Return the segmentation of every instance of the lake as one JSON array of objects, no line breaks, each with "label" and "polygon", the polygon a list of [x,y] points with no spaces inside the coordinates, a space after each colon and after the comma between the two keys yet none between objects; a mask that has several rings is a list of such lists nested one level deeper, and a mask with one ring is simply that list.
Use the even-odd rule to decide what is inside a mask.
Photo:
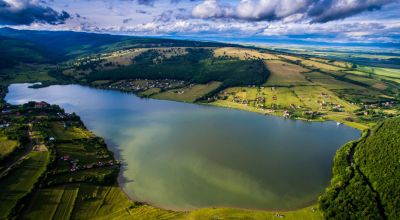
[{"label": "lake", "polygon": [[151,204],[155,206],[177,210],[188,210],[204,207],[233,207],[253,209],[292,209],[304,207],[314,202],[329,183],[331,176],[331,165],[336,150],[346,142],[359,138],[360,134],[358,130],[331,122],[310,122],[286,119],[242,111],[210,106],[140,98],[134,95],[115,91],[97,89],[76,85],[60,85],[37,89],[28,88],[29,84],[12,84],[6,97],[7,103],[20,104],[30,101],[44,101],[62,106],[67,112],[76,112],[88,128],[97,135],[105,138],[110,148],[124,164],[119,181],[124,190],[131,198]]}]

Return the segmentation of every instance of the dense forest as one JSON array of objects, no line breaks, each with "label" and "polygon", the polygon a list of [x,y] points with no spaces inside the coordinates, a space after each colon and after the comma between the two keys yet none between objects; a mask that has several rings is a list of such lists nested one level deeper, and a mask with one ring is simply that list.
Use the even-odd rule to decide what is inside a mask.
[{"label": "dense forest", "polygon": [[400,197],[394,195],[400,195],[400,188],[397,186],[400,181],[399,163],[400,153],[400,118],[389,119],[377,125],[370,131],[365,133],[360,140],[347,144],[339,150],[334,160],[333,175],[331,185],[319,199],[320,207],[327,219],[400,219]]}]

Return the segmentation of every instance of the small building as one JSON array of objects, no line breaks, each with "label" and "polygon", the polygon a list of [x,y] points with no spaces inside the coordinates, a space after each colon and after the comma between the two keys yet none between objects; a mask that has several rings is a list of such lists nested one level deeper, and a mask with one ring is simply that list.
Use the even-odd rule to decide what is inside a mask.
[{"label": "small building", "polygon": [[284,111],[283,116],[283,117],[288,118],[290,117],[290,113],[288,111]]},{"label": "small building", "polygon": [[0,124],[0,128],[6,128],[10,126],[10,124],[8,123],[6,124]]},{"label": "small building", "polygon": [[67,161],[71,159],[69,155],[65,155],[61,157],[62,160]]},{"label": "small building", "polygon": [[44,108],[48,106],[49,106],[49,104],[45,102],[41,101],[43,102],[35,102],[35,103],[34,107],[37,108]]}]

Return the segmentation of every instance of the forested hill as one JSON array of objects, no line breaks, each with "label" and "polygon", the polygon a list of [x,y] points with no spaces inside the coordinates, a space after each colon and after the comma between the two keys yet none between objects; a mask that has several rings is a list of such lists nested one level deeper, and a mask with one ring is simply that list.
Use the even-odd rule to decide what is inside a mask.
[{"label": "forested hill", "polygon": [[[156,47],[209,47],[226,46],[226,44],[211,42],[205,42],[170,39],[139,37],[92,33],[65,31],[45,31],[19,30],[8,28],[0,28],[0,37],[4,37],[25,42],[34,45],[42,50],[46,51],[53,60],[58,61],[75,58],[81,56],[96,53],[112,51],[123,49]],[[6,43],[4,47],[8,46]]]},{"label": "forested hill", "polygon": [[40,48],[32,43],[31,42],[5,37],[0,36],[0,69],[10,67],[15,65],[18,63],[42,63],[49,62],[46,52]]},{"label": "forested hill", "polygon": [[323,211],[326,218],[331,219],[400,219],[400,137],[400,117],[387,120],[377,125],[369,132],[364,135],[359,141],[347,144],[339,150],[335,158],[331,185],[320,199],[320,206]]}]

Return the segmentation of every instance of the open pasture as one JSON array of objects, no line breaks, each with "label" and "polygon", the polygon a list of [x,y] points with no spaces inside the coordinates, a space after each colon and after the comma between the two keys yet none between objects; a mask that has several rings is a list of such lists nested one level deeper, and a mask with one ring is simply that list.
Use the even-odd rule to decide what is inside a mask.
[{"label": "open pasture", "polygon": [[76,201],[74,211],[71,217],[74,219],[107,219],[114,218],[125,219],[131,217],[129,211],[130,207],[133,206],[133,202],[130,201],[118,186],[99,186],[87,184],[81,184],[79,190]]},{"label": "open pasture", "polygon": [[352,63],[340,61],[332,60],[321,58],[317,58],[313,57],[315,58],[311,58],[309,59],[315,61],[319,62],[324,63],[335,66],[343,68],[352,68]]},{"label": "open pasture", "polygon": [[159,88],[152,88],[148,89],[144,91],[137,93],[141,96],[145,97],[149,97],[153,95],[155,95],[161,92],[161,89]]},{"label": "open pasture", "polygon": [[400,69],[388,68],[373,67],[365,66],[360,66],[356,69],[360,72],[362,72],[369,75],[375,75],[382,79],[395,82],[400,84]]},{"label": "open pasture", "polygon": [[105,167],[101,167],[89,169],[86,169],[73,172],[66,172],[62,174],[58,174],[50,176],[46,179],[49,184],[63,184],[73,182],[99,182],[103,181],[105,177],[113,173],[115,168],[116,167],[107,166]]},{"label": "open pasture", "polygon": [[308,72],[309,70],[300,66],[282,61],[276,60],[271,60],[270,62],[268,59],[265,63],[270,72],[270,75],[267,81],[264,85],[273,86],[278,86],[299,85],[303,85],[310,84],[310,81],[306,80],[305,76],[301,73]]},{"label": "open pasture", "polygon": [[173,100],[185,102],[193,102],[198,99],[202,97],[212,91],[218,88],[221,84],[221,82],[209,82],[211,83],[203,84],[197,84],[189,85],[189,86],[178,89],[167,90],[167,91],[153,95],[152,98],[161,99]]},{"label": "open pasture", "polygon": [[141,48],[139,49],[134,49],[118,51],[107,54],[103,54],[101,57],[104,61],[102,62],[103,66],[107,63],[111,63],[116,66],[121,65],[121,66],[125,66],[129,65],[133,63],[133,58],[140,54],[141,53],[149,49],[146,49]]},{"label": "open pasture", "polygon": [[0,132],[0,161],[2,161],[2,159],[6,157],[16,150],[18,147],[19,146],[18,141],[12,140],[10,140]]},{"label": "open pasture", "polygon": [[276,60],[280,59],[279,58],[279,57],[273,54],[262,52],[253,49],[241,48],[225,47],[223,48],[218,48],[214,50],[214,56],[217,57],[228,57],[237,58],[242,60],[253,59]]},{"label": "open pasture", "polygon": [[320,62],[319,62],[312,60],[302,60],[301,63],[302,64],[310,68],[323,70],[324,71],[342,71],[346,69],[339,67],[332,65]]},{"label": "open pasture", "polygon": [[388,87],[385,83],[380,81],[376,79],[359,76],[349,74],[345,76],[345,78],[358,82],[362,83],[373,88],[380,90],[384,90],[388,88]]},{"label": "open pasture", "polygon": [[72,213],[78,193],[79,189],[79,187],[72,185],[68,185],[64,187],[64,190],[61,198],[58,204],[56,211],[53,216],[53,219],[67,220],[71,218],[70,217]]},{"label": "open pasture", "polygon": [[42,82],[56,82],[57,79],[56,79],[48,73],[54,67],[50,65],[40,64],[27,64],[21,63],[23,64],[19,64],[12,68],[6,68],[0,69],[0,76],[5,76],[10,79],[8,80],[3,80],[5,79],[0,80],[0,84],[7,83],[5,82],[18,83],[26,83],[31,82],[29,83]]},{"label": "open pasture", "polygon": [[265,106],[266,108],[270,108],[274,106],[281,108],[289,108],[293,106],[302,106],[303,104],[298,98],[294,92],[290,88],[284,87],[262,87],[258,88],[254,87],[249,88],[245,87],[237,87],[233,88],[229,88],[221,92],[219,96],[227,96],[226,101],[249,106],[253,106],[257,107],[257,104]]},{"label": "open pasture", "polygon": [[51,123],[51,127],[48,132],[54,136],[57,140],[66,140],[81,139],[94,137],[94,134],[87,130],[79,127],[73,126],[68,126],[64,127],[64,124],[60,122],[53,122],[55,123]]},{"label": "open pasture", "polygon": [[269,220],[281,219],[298,220],[318,220],[323,219],[322,212],[318,211],[316,206],[311,206],[313,207],[308,207],[294,211],[263,211],[245,210],[241,210],[230,208],[209,208],[201,209],[193,211],[182,217],[182,219],[198,220],[203,219],[245,219],[254,220],[258,219]]},{"label": "open pasture", "polygon": [[278,55],[278,57],[288,60],[295,62],[300,62],[304,60],[304,59],[301,58],[296,56],[290,55]]},{"label": "open pasture", "polygon": [[8,216],[12,210],[19,200],[32,190],[34,185],[46,169],[46,167],[49,161],[49,152],[32,152],[28,154],[28,155],[18,167],[14,168],[12,172],[0,180],[0,218],[2,219]]},{"label": "open pasture", "polygon": [[322,86],[328,89],[335,89],[333,90],[342,89],[352,89],[363,90],[367,89],[363,87],[352,83],[336,79],[334,77],[326,76],[322,75],[324,74],[314,74],[306,76],[309,77],[311,81],[318,85]]},{"label": "open pasture", "polygon": [[64,192],[64,186],[58,186],[60,187],[45,188],[39,189],[35,192],[30,200],[29,205],[24,211],[22,215],[24,219],[52,219],[58,207]]},{"label": "open pasture", "polygon": [[[80,162],[78,163],[88,164],[100,162],[105,162],[111,159],[112,158],[109,154],[107,150],[104,148],[97,147],[95,143],[91,143],[87,142],[89,143],[81,143],[77,144],[73,143],[69,143],[57,144],[57,151],[60,156],[68,155],[72,160],[77,160]],[[58,158],[57,166],[58,164],[62,167],[65,167],[61,165],[68,165],[68,162],[66,162]]]},{"label": "open pasture", "polygon": [[[292,88],[294,92],[297,96],[306,106],[314,111],[319,111],[324,110],[326,111],[331,110],[331,105],[332,106],[338,105],[342,106],[345,111],[351,112],[357,109],[358,107],[347,102],[343,100],[338,97],[331,91],[320,86],[298,86]],[[321,103],[329,104],[330,106],[326,107],[323,104],[321,107]]]}]

